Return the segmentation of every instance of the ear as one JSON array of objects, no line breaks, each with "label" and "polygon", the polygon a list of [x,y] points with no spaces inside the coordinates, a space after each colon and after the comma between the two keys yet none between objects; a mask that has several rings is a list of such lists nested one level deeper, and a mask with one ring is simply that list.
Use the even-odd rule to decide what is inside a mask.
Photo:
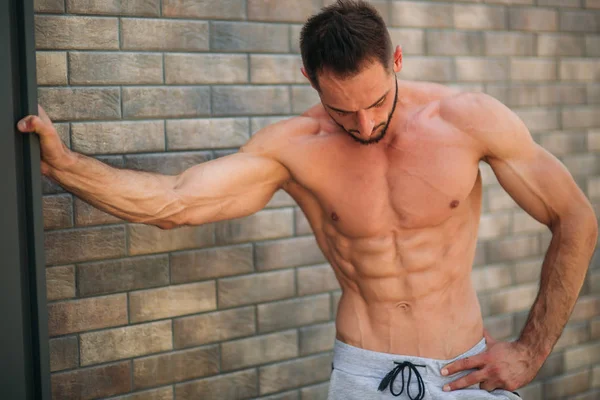
[{"label": "ear", "polygon": [[301,71],[302,73],[309,82],[314,89],[318,91],[318,90],[312,81],[309,77],[304,67],[301,67]]},{"label": "ear", "polygon": [[402,68],[402,51],[401,46],[397,45],[393,55],[393,69],[395,73],[399,73]]}]

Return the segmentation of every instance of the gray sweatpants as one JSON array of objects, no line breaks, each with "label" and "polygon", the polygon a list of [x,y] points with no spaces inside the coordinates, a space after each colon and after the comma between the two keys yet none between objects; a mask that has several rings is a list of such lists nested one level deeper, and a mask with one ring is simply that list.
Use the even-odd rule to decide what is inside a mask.
[{"label": "gray sweatpants", "polygon": [[[440,360],[410,356],[403,356],[366,350],[352,346],[336,340],[334,347],[333,368],[330,381],[328,400],[374,400],[378,399],[421,400],[514,400],[521,399],[518,395],[512,392],[500,389],[489,392],[479,388],[479,384],[473,385],[465,389],[446,392],[442,390],[444,384],[451,382],[475,370],[466,370],[447,377],[442,376],[440,372],[442,367],[455,360],[483,352],[486,348],[485,338],[464,353],[450,360]],[[379,392],[378,388],[386,375],[388,380],[385,390]],[[390,382],[394,394],[402,393],[396,397],[390,390]],[[394,377],[393,381],[389,382]]]}]

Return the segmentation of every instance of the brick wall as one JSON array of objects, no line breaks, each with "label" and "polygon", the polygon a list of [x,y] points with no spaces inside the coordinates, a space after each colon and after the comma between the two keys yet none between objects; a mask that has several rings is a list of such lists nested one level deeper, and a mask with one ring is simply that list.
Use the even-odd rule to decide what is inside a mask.
[{"label": "brick wall", "polygon": [[[190,399],[326,399],[334,330],[333,319],[340,292],[300,210],[286,194],[278,193],[265,210],[244,219],[169,231],[125,222],[97,210],[44,180],[44,207],[53,399],[185,400]],[[235,151],[261,126],[301,112],[319,99],[299,72],[298,38],[302,22],[329,0],[35,0],[39,97],[69,147],[115,166],[175,174],[195,164]],[[537,141],[562,160],[600,211],[600,0],[522,0],[390,1],[372,1],[381,10],[395,42],[404,47],[405,65],[400,78],[437,81],[467,90],[486,91],[510,106],[526,123]],[[518,208],[497,183],[490,168],[482,164],[485,185],[480,237],[473,277],[479,293],[486,326],[497,338],[510,339],[519,333],[535,294],[541,262],[550,239],[547,230]],[[597,258],[590,269],[581,296],[565,332],[536,380],[521,392],[525,399],[598,399],[600,395],[600,262]]]}]

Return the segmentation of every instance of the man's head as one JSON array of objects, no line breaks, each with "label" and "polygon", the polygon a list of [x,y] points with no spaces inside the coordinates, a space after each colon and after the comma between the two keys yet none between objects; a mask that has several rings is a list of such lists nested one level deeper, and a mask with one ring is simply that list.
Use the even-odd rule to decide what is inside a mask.
[{"label": "man's head", "polygon": [[302,71],[320,95],[323,105],[334,121],[356,140],[365,144],[375,143],[382,139],[385,134],[395,108],[397,96],[397,87],[395,75],[401,68],[402,54],[399,46],[393,51],[390,37],[383,19],[371,5],[362,1],[346,0],[339,0],[308,20],[302,30],[300,40],[301,53],[304,67]]}]

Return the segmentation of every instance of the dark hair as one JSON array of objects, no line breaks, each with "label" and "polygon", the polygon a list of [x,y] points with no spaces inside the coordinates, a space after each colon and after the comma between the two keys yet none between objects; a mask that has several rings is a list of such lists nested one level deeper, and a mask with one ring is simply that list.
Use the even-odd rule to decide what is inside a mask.
[{"label": "dark hair", "polygon": [[303,64],[309,78],[319,91],[317,73],[329,69],[338,76],[345,77],[357,74],[365,62],[379,61],[386,69],[390,65],[392,50],[391,40],[385,23],[375,8],[364,1],[356,0],[338,0],[337,2],[322,9],[320,13],[310,17],[303,27],[300,36],[300,46]]}]

